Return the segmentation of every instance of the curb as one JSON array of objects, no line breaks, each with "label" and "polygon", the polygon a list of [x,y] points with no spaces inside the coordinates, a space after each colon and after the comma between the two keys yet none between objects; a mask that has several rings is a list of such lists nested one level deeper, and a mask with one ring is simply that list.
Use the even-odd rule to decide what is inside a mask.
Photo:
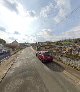
[{"label": "curb", "polygon": [[[80,86],[80,79],[75,76],[67,71],[68,70],[64,70],[63,73],[64,74],[70,79],[71,79],[74,84],[78,86],[79,84]],[[61,64],[55,61],[53,62],[55,62],[62,66],[63,67]],[[64,68],[65,68],[65,67],[64,66]]]},{"label": "curb", "polygon": [[14,63],[15,62],[11,63],[9,68],[7,69],[6,70],[4,74],[2,76],[0,80],[0,84],[10,69]]},{"label": "curb", "polygon": [[80,85],[80,79],[79,79],[71,74],[65,70],[64,69],[63,74],[64,74],[70,78],[74,83],[76,86]]}]

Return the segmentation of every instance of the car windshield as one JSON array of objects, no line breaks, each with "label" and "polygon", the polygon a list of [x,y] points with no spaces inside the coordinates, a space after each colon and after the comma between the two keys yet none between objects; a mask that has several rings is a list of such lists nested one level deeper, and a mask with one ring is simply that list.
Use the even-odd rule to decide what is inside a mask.
[{"label": "car windshield", "polygon": [[47,52],[43,53],[45,56],[51,56],[51,53]]}]

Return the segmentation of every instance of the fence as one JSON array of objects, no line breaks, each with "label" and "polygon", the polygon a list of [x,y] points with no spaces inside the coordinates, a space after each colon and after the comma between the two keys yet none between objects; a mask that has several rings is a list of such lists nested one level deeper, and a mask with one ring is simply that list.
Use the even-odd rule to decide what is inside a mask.
[{"label": "fence", "polygon": [[57,56],[55,57],[61,62],[74,68],[78,70],[80,70],[80,60],[73,60],[69,58],[65,57]]}]

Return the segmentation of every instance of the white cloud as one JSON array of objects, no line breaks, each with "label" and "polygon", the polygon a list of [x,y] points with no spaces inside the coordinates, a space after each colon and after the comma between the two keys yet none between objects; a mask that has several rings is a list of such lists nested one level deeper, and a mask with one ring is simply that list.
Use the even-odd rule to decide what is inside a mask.
[{"label": "white cloud", "polygon": [[77,27],[74,27],[70,30],[66,32],[64,32],[62,33],[63,37],[69,38],[73,38],[71,39],[76,38],[80,38],[80,26],[75,26]]},{"label": "white cloud", "polygon": [[7,41],[8,43],[10,40],[9,38],[8,40],[9,34],[3,31],[0,31],[0,38],[1,38]]},{"label": "white cloud", "polygon": [[[14,40],[15,39],[16,39],[20,42],[28,42],[43,41],[56,41],[61,39],[70,38],[75,38],[80,37],[80,26],[75,27],[72,29],[59,35],[54,34],[54,30],[48,29],[42,29],[40,32],[36,33],[36,36],[33,32],[33,30],[37,30],[38,26],[37,28],[37,23],[35,24],[35,28],[33,24],[34,23],[35,23],[34,21],[37,19],[35,10],[29,11],[23,7],[23,5],[16,0],[12,1],[14,0],[7,0],[8,6],[5,6],[3,1],[6,1],[4,0],[0,0],[0,26],[4,27],[6,29],[2,29],[6,31],[0,31],[0,37],[4,39],[8,42],[10,42]],[[54,13],[54,10],[57,9],[59,10],[58,14],[54,17],[54,21],[55,19],[56,23],[59,23],[70,11],[70,0],[55,0],[56,4],[56,6],[53,5],[53,3],[50,3],[46,6],[41,9],[40,16],[43,17],[47,17],[52,13]],[[11,9],[8,8],[12,5],[14,7]],[[18,35],[13,33],[19,33]]]},{"label": "white cloud", "polygon": [[36,41],[44,41],[42,42],[47,41],[57,41],[67,39],[80,38],[80,26],[75,26],[77,27],[74,27],[70,30],[62,33],[59,35],[54,34],[54,31],[50,29],[42,29],[42,31],[38,32],[36,35]]},{"label": "white cloud", "polygon": [[55,1],[57,4],[55,8],[58,8],[59,10],[58,14],[53,18],[56,22],[57,23],[58,23],[63,19],[65,18],[67,14],[71,11],[71,6],[70,8],[71,4],[70,6],[70,0],[55,0]]},{"label": "white cloud", "polygon": [[53,33],[51,29],[42,29],[42,31],[38,33],[41,35],[50,36],[52,36]]},{"label": "white cloud", "polygon": [[54,30],[48,29],[42,29],[41,31],[36,34],[36,41],[52,41],[54,36],[53,31]]},{"label": "white cloud", "polygon": [[0,26],[0,31],[5,31],[6,29],[4,27]]},{"label": "white cloud", "polygon": [[62,33],[59,35],[55,35],[55,39],[53,41],[63,40],[66,39],[71,39],[80,38],[80,26],[75,26],[77,27],[74,27],[70,30]]},{"label": "white cloud", "polygon": [[[17,13],[18,13],[17,7],[17,3],[13,0],[14,1],[8,0],[3,0],[3,2],[4,6],[9,9],[9,10],[14,11]],[[2,1],[2,0],[1,0],[1,1]]]},{"label": "white cloud", "polygon": [[[50,3],[46,6],[41,9],[40,14],[41,17],[48,17],[51,13],[53,16],[53,18],[56,23],[59,23],[60,21],[66,17],[66,16],[71,10],[70,0],[54,0],[55,2]],[[56,15],[56,16],[55,17],[55,15]]]},{"label": "white cloud", "polygon": [[40,12],[40,16],[43,17],[47,17],[51,12],[52,14],[52,12],[54,8],[54,7],[53,3],[50,3],[50,4],[42,8]]},{"label": "white cloud", "polygon": [[[7,40],[8,42],[12,40],[8,38],[11,37],[15,37],[13,38],[20,40],[18,41],[23,41],[24,43],[24,37],[27,41],[27,36],[26,39],[24,35],[26,34],[30,35],[28,34],[31,34],[32,30],[31,31],[31,26],[33,22],[34,21],[38,18],[36,16],[32,16],[33,12],[35,15],[35,11],[29,11],[24,8],[21,3],[20,3],[15,0],[15,2],[14,0],[15,4],[17,4],[16,8],[18,12],[17,14],[16,11],[12,11],[4,5],[4,1],[2,0],[0,2],[0,25],[2,25],[3,23],[3,25],[6,29],[7,32],[6,33],[4,32],[0,32],[0,37],[1,37]],[[20,32],[18,33],[22,34],[17,36],[13,35],[15,31]],[[8,0],[8,4],[9,2],[12,3],[10,0]],[[9,5],[8,6],[9,8]]]}]

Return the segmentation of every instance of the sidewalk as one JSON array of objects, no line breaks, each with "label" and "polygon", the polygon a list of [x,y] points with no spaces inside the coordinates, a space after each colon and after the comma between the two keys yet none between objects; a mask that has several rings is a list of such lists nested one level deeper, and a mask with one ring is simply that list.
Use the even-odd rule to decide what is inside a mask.
[{"label": "sidewalk", "polygon": [[19,52],[13,55],[8,59],[3,61],[2,63],[1,61],[0,68],[0,83],[2,80],[6,75],[9,70],[13,64],[18,55],[19,55],[20,51]]}]

